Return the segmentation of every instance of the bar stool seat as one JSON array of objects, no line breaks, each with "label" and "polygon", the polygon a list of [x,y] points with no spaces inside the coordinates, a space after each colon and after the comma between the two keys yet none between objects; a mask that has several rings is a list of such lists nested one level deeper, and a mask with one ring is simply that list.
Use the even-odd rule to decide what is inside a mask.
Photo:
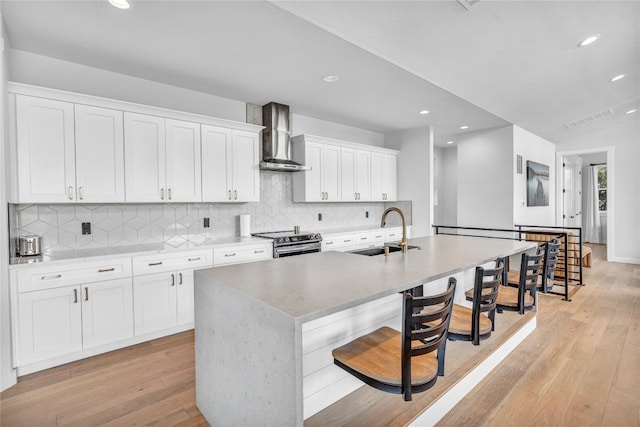
[{"label": "bar stool seat", "polygon": [[[449,329],[449,334],[466,335],[471,335],[471,324],[470,320],[472,317],[472,308],[455,304],[453,308]],[[479,318],[479,333],[481,336],[489,334],[492,330],[492,321],[488,316],[480,315]]]},{"label": "bar stool seat", "polygon": [[[514,309],[514,310],[518,308],[518,295],[519,289],[514,287],[506,286],[500,286],[496,303],[499,306],[506,307],[510,307]],[[526,310],[534,305],[534,297],[527,293],[524,296],[524,306]]]}]

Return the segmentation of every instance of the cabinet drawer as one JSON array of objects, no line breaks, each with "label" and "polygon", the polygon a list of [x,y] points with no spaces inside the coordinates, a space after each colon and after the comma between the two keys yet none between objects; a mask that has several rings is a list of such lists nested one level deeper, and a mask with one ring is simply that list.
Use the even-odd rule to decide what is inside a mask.
[{"label": "cabinet drawer", "polygon": [[212,260],[212,249],[200,250],[184,252],[156,254],[133,257],[133,273],[135,276],[140,275],[172,271],[180,269],[193,269],[210,267],[213,265]]},{"label": "cabinet drawer", "polygon": [[348,248],[356,244],[356,235],[350,234],[346,235],[323,236],[322,247],[322,251],[341,250]]},{"label": "cabinet drawer", "polygon": [[67,264],[63,266],[53,266],[30,268],[18,271],[17,274],[18,292],[27,292],[46,289],[50,289],[65,286],[131,277],[131,258],[119,258],[112,260],[105,261],[83,262],[79,261],[74,264]]},{"label": "cabinet drawer", "polygon": [[255,261],[273,258],[273,248],[271,243],[265,244],[249,245],[214,248],[214,266],[220,266]]},{"label": "cabinet drawer", "polygon": [[361,233],[356,235],[355,244],[359,245],[368,244],[376,245],[380,243],[384,242],[384,232],[380,230],[380,231]]}]

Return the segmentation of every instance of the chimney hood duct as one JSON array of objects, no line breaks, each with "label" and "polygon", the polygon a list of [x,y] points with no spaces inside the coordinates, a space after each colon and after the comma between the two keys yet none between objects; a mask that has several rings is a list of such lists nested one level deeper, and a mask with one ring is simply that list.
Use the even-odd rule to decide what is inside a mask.
[{"label": "chimney hood duct", "polygon": [[292,150],[290,138],[290,123],[289,106],[272,102],[263,106],[262,109],[264,130],[262,135],[262,160],[260,163],[260,170],[279,171],[288,171],[292,172],[310,170],[311,168],[300,164],[292,160]]}]

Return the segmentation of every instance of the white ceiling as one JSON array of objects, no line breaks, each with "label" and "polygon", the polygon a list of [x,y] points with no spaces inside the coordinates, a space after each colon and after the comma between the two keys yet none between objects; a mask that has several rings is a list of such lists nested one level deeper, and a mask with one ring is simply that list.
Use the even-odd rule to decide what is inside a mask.
[{"label": "white ceiling", "polygon": [[[614,126],[625,120],[638,120],[639,113],[626,116],[625,111],[640,105],[640,1],[479,1],[468,11],[455,1],[298,1],[270,2],[236,1],[136,1],[129,11],[116,10],[105,1],[3,1],[1,6],[11,47],[17,49],[261,105],[273,101],[290,104],[292,112],[380,132],[387,132],[433,124],[438,145],[458,133],[460,124],[470,125],[470,131],[514,123],[553,142],[561,142],[601,127]],[[563,125],[611,108],[614,114],[571,129]],[[592,33],[601,33],[600,41],[581,49],[576,44]],[[320,78],[328,73],[341,76],[337,83],[325,84]],[[609,78],[626,72],[623,80],[610,84]],[[417,111],[427,108],[431,114],[421,117]]]}]

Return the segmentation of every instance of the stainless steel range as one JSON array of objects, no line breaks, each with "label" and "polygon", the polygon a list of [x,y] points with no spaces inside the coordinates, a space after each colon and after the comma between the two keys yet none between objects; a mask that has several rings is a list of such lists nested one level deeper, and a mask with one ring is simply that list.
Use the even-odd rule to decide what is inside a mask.
[{"label": "stainless steel range", "polygon": [[321,252],[321,244],[322,238],[319,233],[302,232],[296,233],[292,230],[287,231],[272,232],[258,233],[251,234],[256,237],[268,238],[273,239],[273,257],[278,258],[317,252]]}]

